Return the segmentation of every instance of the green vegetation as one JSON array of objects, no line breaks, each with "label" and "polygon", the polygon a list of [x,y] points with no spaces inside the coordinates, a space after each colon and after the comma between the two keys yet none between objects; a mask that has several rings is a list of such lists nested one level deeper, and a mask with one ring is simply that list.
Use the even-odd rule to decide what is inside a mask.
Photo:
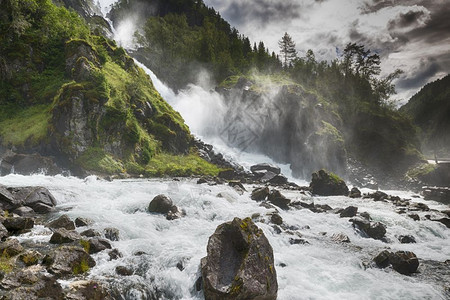
[{"label": "green vegetation", "polygon": [[6,250],[4,250],[2,254],[0,256],[0,272],[9,273],[14,269],[14,264],[12,260],[6,252]]},{"label": "green vegetation", "polygon": [[3,107],[3,113],[1,114],[0,125],[0,134],[3,144],[8,145],[24,146],[26,142],[31,146],[35,145],[46,137],[48,133],[48,127],[51,116],[50,111],[50,106],[46,104],[42,104],[21,109],[16,106],[14,108],[8,107],[9,108]]},{"label": "green vegetation", "polygon": [[90,253],[90,245],[89,241],[85,240],[81,239],[83,240],[80,240],[80,244],[86,252],[86,253]]},{"label": "green vegetation", "polygon": [[138,51],[156,74],[174,87],[179,88],[197,80],[198,67],[203,67],[209,70],[216,82],[220,82],[227,77],[234,74],[243,74],[253,69],[257,69],[261,71],[276,70],[281,70],[281,63],[274,52],[270,53],[262,41],[252,46],[249,39],[230,26],[213,8],[209,8],[201,1],[185,0],[181,1],[171,0],[167,1],[157,0],[150,5],[143,0],[122,0],[115,4],[111,13],[112,19],[116,22],[125,17],[137,7],[142,14],[139,18],[146,20],[143,30],[144,34],[136,36],[142,48]]},{"label": "green vegetation", "polygon": [[415,124],[420,128],[420,132],[422,143],[422,148],[425,154],[430,157],[446,158],[450,156],[450,101],[447,100],[450,98],[450,75],[447,75],[446,77],[426,85],[422,90],[412,97],[410,101],[399,110],[409,116]]},{"label": "green vegetation", "polygon": [[102,172],[102,173],[111,174],[122,173],[125,171],[122,164],[118,161],[113,158],[112,156],[107,154],[103,149],[97,148],[88,148],[77,160],[78,164],[86,170]]},{"label": "green vegetation", "polygon": [[89,270],[89,266],[88,262],[86,258],[82,258],[80,262],[75,264],[72,268],[72,271],[74,275],[79,275],[85,273]]},{"label": "green vegetation", "polygon": [[166,175],[173,176],[184,176],[199,175],[201,174],[206,175],[217,176],[221,169],[214,165],[200,158],[195,152],[187,155],[179,155],[177,156],[164,153],[155,155],[143,170],[147,177],[158,177]]},{"label": "green vegetation", "polygon": [[53,4],[50,0],[7,0],[0,3],[0,141],[5,146],[24,150],[34,146],[37,150],[51,144],[51,151],[59,154],[68,161],[69,166],[80,167],[87,171],[111,174],[127,172],[151,176],[204,174],[217,175],[219,169],[203,160],[190,149],[191,134],[180,114],[172,109],[156,91],[148,75],[134,64],[133,59],[114,42],[91,32],[83,19],[74,12]]},{"label": "green vegetation", "polygon": [[436,170],[437,166],[437,165],[430,164],[426,163],[424,163],[408,171],[406,175],[407,175],[407,177],[414,179],[418,179],[420,180],[424,178],[424,176],[425,176],[431,173]]}]

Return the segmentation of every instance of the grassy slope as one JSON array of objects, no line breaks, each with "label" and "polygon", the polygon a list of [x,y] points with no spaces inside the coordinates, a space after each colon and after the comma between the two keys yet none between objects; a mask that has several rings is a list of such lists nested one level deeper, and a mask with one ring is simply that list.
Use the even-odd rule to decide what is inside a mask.
[{"label": "grassy slope", "polygon": [[[166,103],[154,88],[149,77],[139,68],[134,65],[123,49],[116,46],[114,42],[92,35],[84,22],[76,13],[67,11],[64,7],[57,7],[49,0],[31,0],[21,1],[9,0],[1,3],[0,26],[1,51],[0,61],[6,69],[14,67],[8,62],[12,62],[18,67],[18,71],[3,75],[0,85],[0,140],[4,147],[14,147],[21,150],[46,144],[52,131],[52,115],[56,107],[70,104],[72,94],[80,90],[91,103],[96,103],[106,98],[105,105],[106,113],[97,126],[98,135],[94,143],[74,162],[87,170],[104,173],[116,173],[126,171],[146,174],[151,176],[205,174],[216,175],[220,169],[202,160],[193,150],[188,154],[170,154],[164,145],[183,136],[186,144],[190,138],[189,130],[181,116]],[[88,61],[92,68],[94,80],[77,82],[65,71],[66,57],[70,51],[80,44],[85,44],[93,50],[99,62]],[[114,138],[116,134],[126,142],[124,156],[118,157],[103,149],[105,136]],[[154,115],[143,121],[138,121],[135,116],[139,104],[149,102],[154,110]],[[110,129],[123,122],[124,133],[111,133]],[[9,30],[15,23],[26,24],[16,31]]]}]

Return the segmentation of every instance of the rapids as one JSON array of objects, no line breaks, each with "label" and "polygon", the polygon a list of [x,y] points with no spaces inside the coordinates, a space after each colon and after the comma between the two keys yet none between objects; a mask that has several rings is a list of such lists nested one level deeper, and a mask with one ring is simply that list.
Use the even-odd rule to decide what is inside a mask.
[{"label": "rapids", "polygon": [[[66,213],[73,219],[77,217],[89,218],[95,221],[93,228],[100,232],[108,226],[120,229],[120,241],[112,242],[113,248],[118,248],[124,257],[110,262],[105,250],[93,256],[98,264],[89,273],[88,277],[107,281],[115,290],[114,299],[202,299],[202,294],[194,289],[199,273],[200,259],[205,256],[208,239],[218,225],[237,217],[248,217],[258,213],[262,216],[256,223],[264,232],[273,248],[278,279],[280,300],[291,299],[446,299],[440,282],[426,281],[416,276],[404,276],[388,268],[384,270],[369,266],[371,259],[385,248],[413,251],[420,259],[442,261],[450,259],[450,230],[440,223],[423,219],[416,222],[404,215],[396,214],[394,206],[390,203],[344,197],[311,197],[292,191],[282,191],[291,200],[313,201],[317,204],[327,204],[334,208],[352,205],[359,207],[359,212],[368,211],[375,221],[383,222],[386,226],[388,243],[360,236],[352,227],[348,219],[332,213],[315,214],[306,209],[280,210],[280,215],[293,232],[298,231],[311,244],[301,245],[291,245],[288,239],[298,237],[287,233],[277,234],[266,215],[272,211],[262,207],[250,198],[250,192],[239,195],[230,187],[223,185],[212,186],[198,185],[192,180],[118,180],[111,182],[101,180],[94,176],[82,179],[72,177],[35,175],[31,176],[10,175],[0,178],[0,183],[9,186],[45,186],[56,196],[58,211],[53,217]],[[185,209],[187,216],[170,222],[163,216],[146,212],[149,203],[154,196],[162,193],[169,195],[178,207]],[[36,242],[50,240],[51,232],[42,226],[36,226],[32,232],[21,238],[21,242],[31,241]],[[115,266],[129,266],[135,274],[124,278],[115,274]],[[344,233],[351,239],[351,244],[340,244],[332,241],[331,236],[335,233]],[[396,236],[411,234],[417,239],[417,244],[400,244]],[[393,195],[409,198],[414,194],[408,192],[390,191]],[[426,202],[433,209],[446,209],[444,205],[433,202]],[[420,198],[412,198],[412,201],[425,202]],[[251,192],[252,186],[246,185],[247,190]],[[138,251],[146,253],[137,256]]]}]

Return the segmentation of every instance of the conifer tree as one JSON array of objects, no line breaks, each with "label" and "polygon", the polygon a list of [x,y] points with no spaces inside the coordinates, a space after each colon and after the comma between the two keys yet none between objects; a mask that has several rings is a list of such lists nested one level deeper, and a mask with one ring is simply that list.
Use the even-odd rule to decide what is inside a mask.
[{"label": "conifer tree", "polygon": [[289,67],[297,56],[297,52],[295,48],[295,42],[293,41],[291,36],[286,32],[282,38],[278,43],[279,43],[280,51],[284,67]]}]

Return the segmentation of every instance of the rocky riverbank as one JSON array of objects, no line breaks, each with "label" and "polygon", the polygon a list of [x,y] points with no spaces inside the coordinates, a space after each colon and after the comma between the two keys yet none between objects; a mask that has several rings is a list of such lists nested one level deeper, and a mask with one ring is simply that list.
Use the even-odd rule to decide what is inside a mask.
[{"label": "rocky riverbank", "polygon": [[[389,207],[401,220],[429,228],[450,227],[450,214],[448,210],[431,208],[423,202],[378,191],[361,191],[355,187],[349,188],[334,175],[322,170],[314,175],[309,187],[285,183],[281,185],[262,180],[248,184],[237,180],[213,179],[204,181],[200,178],[197,185],[206,194],[209,190],[221,192],[205,199],[201,197],[193,202],[182,201],[172,188],[149,199],[143,209],[130,207],[125,210],[131,217],[157,221],[153,243],[160,243],[159,239],[170,233],[167,226],[178,226],[199,217],[199,213],[211,205],[241,201],[238,208],[246,210],[248,219],[231,219],[224,209],[219,209],[227,221],[219,223],[215,234],[208,225],[209,246],[204,238],[197,247],[208,250],[203,266],[190,256],[172,262],[176,278],[188,272],[197,279],[197,288],[192,281],[191,292],[201,298],[205,289],[206,300],[224,296],[230,297],[262,295],[258,285],[261,280],[247,282],[244,278],[252,278],[252,272],[265,276],[281,274],[270,281],[267,299],[276,299],[278,285],[285,294],[286,284],[282,279],[294,264],[282,254],[294,246],[301,255],[311,255],[309,248],[329,243],[357,255],[363,268],[368,270],[387,268],[385,272],[398,272],[400,276],[408,276],[447,289],[445,281],[440,282],[437,278],[448,278],[450,273],[448,261],[431,260],[420,251],[416,253],[414,245],[424,244],[423,233],[411,234],[406,231],[393,235],[393,231],[398,232],[397,225],[388,218],[380,218],[377,211],[369,211],[363,207]],[[24,295],[33,299],[49,295],[55,299],[109,299],[130,299],[130,290],[152,290],[150,299],[170,299],[179,293],[167,287],[158,287],[153,278],[146,288],[139,282],[148,276],[153,264],[159,265],[152,257],[159,254],[147,250],[138,243],[130,251],[122,247],[130,241],[130,232],[124,231],[122,223],[104,222],[98,217],[88,218],[72,205],[60,205],[61,201],[44,187],[12,187],[0,186],[1,224],[1,293],[4,299],[23,299]],[[252,168],[253,176],[270,177],[279,172],[274,165],[257,165]],[[312,234],[317,224],[312,223],[313,217],[331,221],[319,232]],[[103,269],[105,264],[114,265],[113,271],[106,276],[98,276],[98,265]],[[268,251],[275,245],[273,254],[267,256],[270,261],[258,260],[258,251]],[[255,243],[242,244],[238,237],[243,234],[253,234]],[[215,266],[232,258],[234,265],[225,272]],[[292,220],[296,214],[304,216],[308,223]],[[247,260],[241,260],[243,253],[257,251]],[[172,247],[157,248],[170,256]],[[223,273],[229,276],[218,281],[211,279]],[[142,230],[133,225],[132,237]],[[71,196],[58,187],[57,194]],[[341,196],[325,196],[330,190]],[[223,240],[234,240],[231,248]],[[87,178],[84,183],[77,183],[77,186],[91,184]],[[197,212],[192,205],[205,206]],[[262,233],[269,236],[264,241],[259,239]],[[282,248],[277,244],[282,240],[286,241]],[[90,210],[100,209],[92,203]],[[174,179],[168,186],[181,182]],[[195,274],[195,265],[202,270]],[[123,184],[118,181],[103,184]],[[211,215],[207,219],[213,220],[218,217]],[[130,189],[127,195],[134,195]],[[401,250],[398,245],[406,245]],[[222,253],[216,257],[213,253]],[[144,226],[146,230],[154,230]]]}]

